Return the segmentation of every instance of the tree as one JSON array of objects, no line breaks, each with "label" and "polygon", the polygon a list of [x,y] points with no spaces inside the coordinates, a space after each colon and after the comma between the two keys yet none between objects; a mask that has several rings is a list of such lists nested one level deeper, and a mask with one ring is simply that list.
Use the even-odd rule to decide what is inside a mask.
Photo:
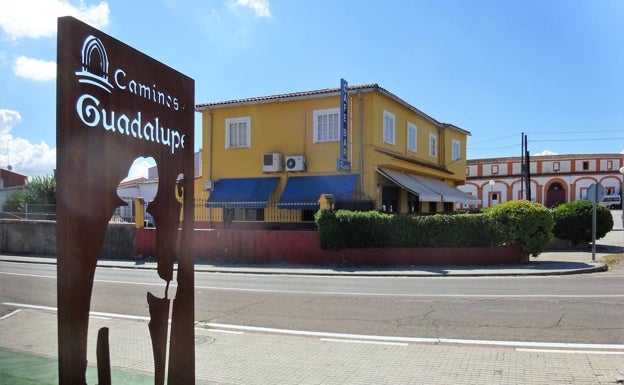
[{"label": "tree", "polygon": [[[559,205],[554,209],[553,214],[555,221],[554,233],[557,238],[571,241],[574,245],[582,242],[592,242],[592,219],[593,203],[588,200],[581,199]],[[596,240],[604,237],[613,227],[613,218],[609,209],[605,205],[598,204],[596,214]]]},{"label": "tree", "polygon": [[12,212],[10,213],[19,212],[24,212],[26,203],[26,196],[25,192],[20,190],[13,193],[8,196],[2,206],[2,210],[5,212]]},{"label": "tree", "polygon": [[47,176],[43,177],[37,176],[30,181],[26,190],[26,203],[31,204],[52,205],[56,205],[56,181],[54,176]]},{"label": "tree", "polygon": [[[17,191],[8,196],[1,209],[5,212],[25,212],[27,205],[56,205],[56,181],[54,176],[48,176],[42,177],[38,176],[33,178],[25,189],[20,191]],[[51,212],[55,211],[54,207],[42,207],[34,211],[45,212]]]}]

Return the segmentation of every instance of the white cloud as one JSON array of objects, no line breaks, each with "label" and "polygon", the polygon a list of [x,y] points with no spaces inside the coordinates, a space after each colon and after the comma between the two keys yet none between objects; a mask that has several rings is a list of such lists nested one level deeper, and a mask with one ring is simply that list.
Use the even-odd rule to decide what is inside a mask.
[{"label": "white cloud", "polygon": [[43,176],[52,175],[53,171],[56,167],[56,149],[52,149],[43,141],[37,144],[29,142],[27,139],[15,137],[11,134],[11,130],[21,122],[21,115],[16,111],[5,109],[0,109],[0,165],[5,169],[8,165],[12,165],[13,171],[30,176]]},{"label": "white cloud", "polygon": [[0,136],[4,136],[8,134],[12,128],[21,122],[21,116],[19,112],[5,109],[0,109]]},{"label": "white cloud", "polygon": [[56,62],[52,61],[47,61],[20,56],[16,60],[13,67],[14,73],[18,76],[28,79],[38,81],[53,81],[56,77]]},{"label": "white cloud", "polygon": [[103,1],[96,5],[86,5],[84,0],[74,1],[73,3],[68,0],[3,0],[0,6],[0,27],[11,40],[15,41],[21,38],[29,38],[34,39],[55,36],[57,27],[57,18],[63,16],[72,16],[100,29],[108,24],[110,11],[107,3]]},{"label": "white cloud", "polygon": [[271,18],[271,12],[270,14],[269,4],[268,0],[229,0],[227,4],[232,10],[239,9],[249,9],[253,11],[256,17],[263,18]]},{"label": "white cloud", "polygon": [[150,157],[146,158],[142,157],[138,157],[133,163],[129,170],[128,176],[123,181],[130,180],[140,178],[142,177],[148,179],[148,169],[156,165],[154,158]]},{"label": "white cloud", "polygon": [[543,150],[542,152],[534,154],[531,155],[536,156],[540,156],[555,155],[559,155],[558,153],[547,150]]}]

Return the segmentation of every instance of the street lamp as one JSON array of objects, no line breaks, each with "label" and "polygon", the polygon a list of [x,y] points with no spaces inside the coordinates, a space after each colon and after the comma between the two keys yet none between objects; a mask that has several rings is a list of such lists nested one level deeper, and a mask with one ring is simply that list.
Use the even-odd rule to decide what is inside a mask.
[{"label": "street lamp", "polygon": [[620,199],[621,197],[620,203],[620,207],[622,210],[621,221],[622,219],[622,226],[624,230],[624,166],[622,166],[619,170],[620,174],[622,174],[622,185],[620,189]]},{"label": "street lamp", "polygon": [[620,191],[620,195],[622,196],[624,192],[624,166],[623,166],[619,169],[619,173],[622,174],[622,185]]}]

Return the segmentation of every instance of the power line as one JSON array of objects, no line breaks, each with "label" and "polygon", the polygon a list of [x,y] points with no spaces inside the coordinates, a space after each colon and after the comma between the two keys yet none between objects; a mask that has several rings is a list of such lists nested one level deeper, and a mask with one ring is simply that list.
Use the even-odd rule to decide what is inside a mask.
[{"label": "power line", "polygon": [[[551,135],[572,134],[595,134],[595,130],[593,131],[562,131],[540,132],[530,132],[526,134],[529,135],[527,134],[535,135]],[[616,132],[620,133],[624,132],[624,130],[620,129],[616,130],[600,130],[601,133],[607,133],[611,132],[616,133]]]},{"label": "power line", "polygon": [[493,150],[504,149],[513,148],[517,147],[517,144],[512,145],[499,147],[493,147],[481,148],[467,147],[468,150]]},{"label": "power line", "polygon": [[592,138],[570,139],[549,139],[533,140],[529,141],[532,143],[545,142],[569,142],[590,141],[607,141],[620,140],[624,140],[624,136],[620,138]]},{"label": "power line", "polygon": [[512,134],[514,135],[510,135],[502,137],[485,140],[473,143],[474,144],[478,144],[495,141],[499,140],[506,139],[519,136],[521,134]]},{"label": "power line", "polygon": [[[568,139],[547,139],[529,140],[529,143],[558,142],[575,142],[598,141],[605,141],[624,140],[624,137],[611,137],[607,138],[590,138]],[[517,147],[517,144],[506,146],[491,147],[483,148],[477,148],[469,146],[467,149],[474,150],[488,150],[505,149]],[[483,143],[482,141],[477,143]]]}]

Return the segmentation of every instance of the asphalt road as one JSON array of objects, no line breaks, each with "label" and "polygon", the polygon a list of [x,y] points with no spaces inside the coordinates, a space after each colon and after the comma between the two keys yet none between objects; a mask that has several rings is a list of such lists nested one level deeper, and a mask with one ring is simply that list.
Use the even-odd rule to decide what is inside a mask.
[{"label": "asphalt road", "polygon": [[[544,277],[472,277],[468,278],[376,277],[324,277],[203,273],[197,272],[196,277],[196,320],[215,323],[312,331],[407,337],[421,337],[511,341],[615,344],[624,344],[624,274],[611,272],[583,275]],[[154,271],[129,269],[97,268],[91,309],[95,311],[144,316],[148,315],[145,297],[148,291],[162,297],[165,287]],[[0,262],[0,301],[56,307],[56,266]],[[10,311],[9,307],[0,305],[0,316]],[[169,289],[170,296],[175,295],[175,285]]]}]

